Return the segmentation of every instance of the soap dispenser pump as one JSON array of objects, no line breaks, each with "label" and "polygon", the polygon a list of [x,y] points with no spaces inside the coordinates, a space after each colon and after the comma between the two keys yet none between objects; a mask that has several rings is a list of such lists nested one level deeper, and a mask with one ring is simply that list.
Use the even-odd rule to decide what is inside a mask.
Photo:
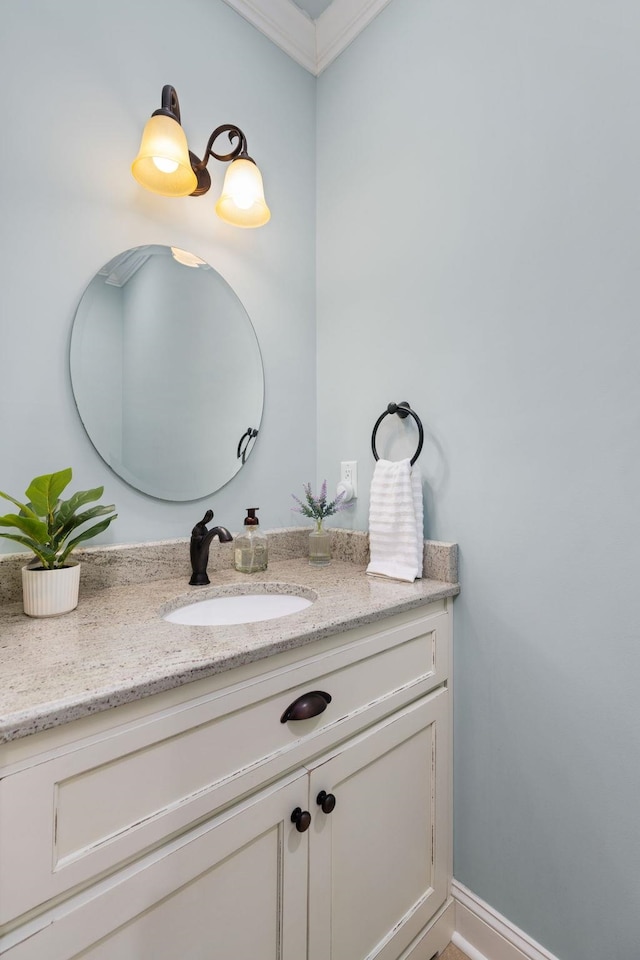
[{"label": "soap dispenser pump", "polygon": [[267,537],[259,531],[259,522],[255,512],[260,508],[247,508],[247,516],[244,521],[244,532],[235,539],[234,564],[236,570],[243,573],[261,572],[267,569],[268,555]]}]

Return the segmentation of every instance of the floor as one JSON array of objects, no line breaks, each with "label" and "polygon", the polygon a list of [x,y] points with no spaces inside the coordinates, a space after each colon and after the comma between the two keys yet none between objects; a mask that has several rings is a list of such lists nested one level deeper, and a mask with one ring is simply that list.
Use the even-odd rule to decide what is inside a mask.
[{"label": "floor", "polygon": [[463,953],[454,945],[451,942],[440,955],[439,960],[468,960],[467,955]]}]

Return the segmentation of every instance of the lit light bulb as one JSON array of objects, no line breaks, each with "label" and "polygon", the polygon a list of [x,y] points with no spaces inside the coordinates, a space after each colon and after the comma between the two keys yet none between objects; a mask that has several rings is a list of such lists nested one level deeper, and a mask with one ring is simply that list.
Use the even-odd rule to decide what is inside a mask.
[{"label": "lit light bulb", "polygon": [[216,213],[225,221],[236,226],[247,227],[257,227],[266,224],[270,218],[270,211],[265,201],[261,174],[254,162],[248,158],[240,157],[232,162],[227,169],[222,194],[216,205]]},{"label": "lit light bulb", "polygon": [[248,209],[253,205],[255,198],[255,192],[250,189],[250,185],[246,185],[243,190],[238,184],[235,190],[233,198],[237,207],[244,210]]},{"label": "lit light bulb", "polygon": [[259,194],[258,184],[256,182],[256,167],[252,164],[246,163],[246,165],[236,162],[235,173],[230,193],[237,207],[244,210],[250,209]]},{"label": "lit light bulb", "polygon": [[167,158],[152,156],[153,163],[159,171],[167,174],[175,172],[178,168],[179,164],[175,161]]}]

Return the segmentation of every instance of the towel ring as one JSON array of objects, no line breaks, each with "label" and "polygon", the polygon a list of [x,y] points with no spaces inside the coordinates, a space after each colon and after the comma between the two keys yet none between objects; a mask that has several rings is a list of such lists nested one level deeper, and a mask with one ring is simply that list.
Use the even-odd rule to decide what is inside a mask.
[{"label": "towel ring", "polygon": [[397,414],[401,419],[405,419],[409,414],[413,417],[418,428],[419,434],[418,446],[416,452],[409,462],[413,466],[419,456],[423,446],[424,436],[423,426],[419,417],[411,408],[407,401],[404,401],[399,404],[393,403],[389,403],[386,412],[385,410],[375,423],[372,434],[371,443],[374,458],[377,462],[379,459],[375,444],[375,439],[378,428],[385,417],[390,414]]}]

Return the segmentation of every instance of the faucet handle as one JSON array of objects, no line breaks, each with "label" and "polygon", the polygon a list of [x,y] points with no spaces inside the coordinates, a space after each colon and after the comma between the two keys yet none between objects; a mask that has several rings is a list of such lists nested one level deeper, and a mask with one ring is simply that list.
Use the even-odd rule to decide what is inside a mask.
[{"label": "faucet handle", "polygon": [[207,532],[206,524],[212,520],[214,513],[211,509],[208,509],[205,514],[202,520],[195,525],[192,531],[192,536],[200,537],[204,536]]}]

